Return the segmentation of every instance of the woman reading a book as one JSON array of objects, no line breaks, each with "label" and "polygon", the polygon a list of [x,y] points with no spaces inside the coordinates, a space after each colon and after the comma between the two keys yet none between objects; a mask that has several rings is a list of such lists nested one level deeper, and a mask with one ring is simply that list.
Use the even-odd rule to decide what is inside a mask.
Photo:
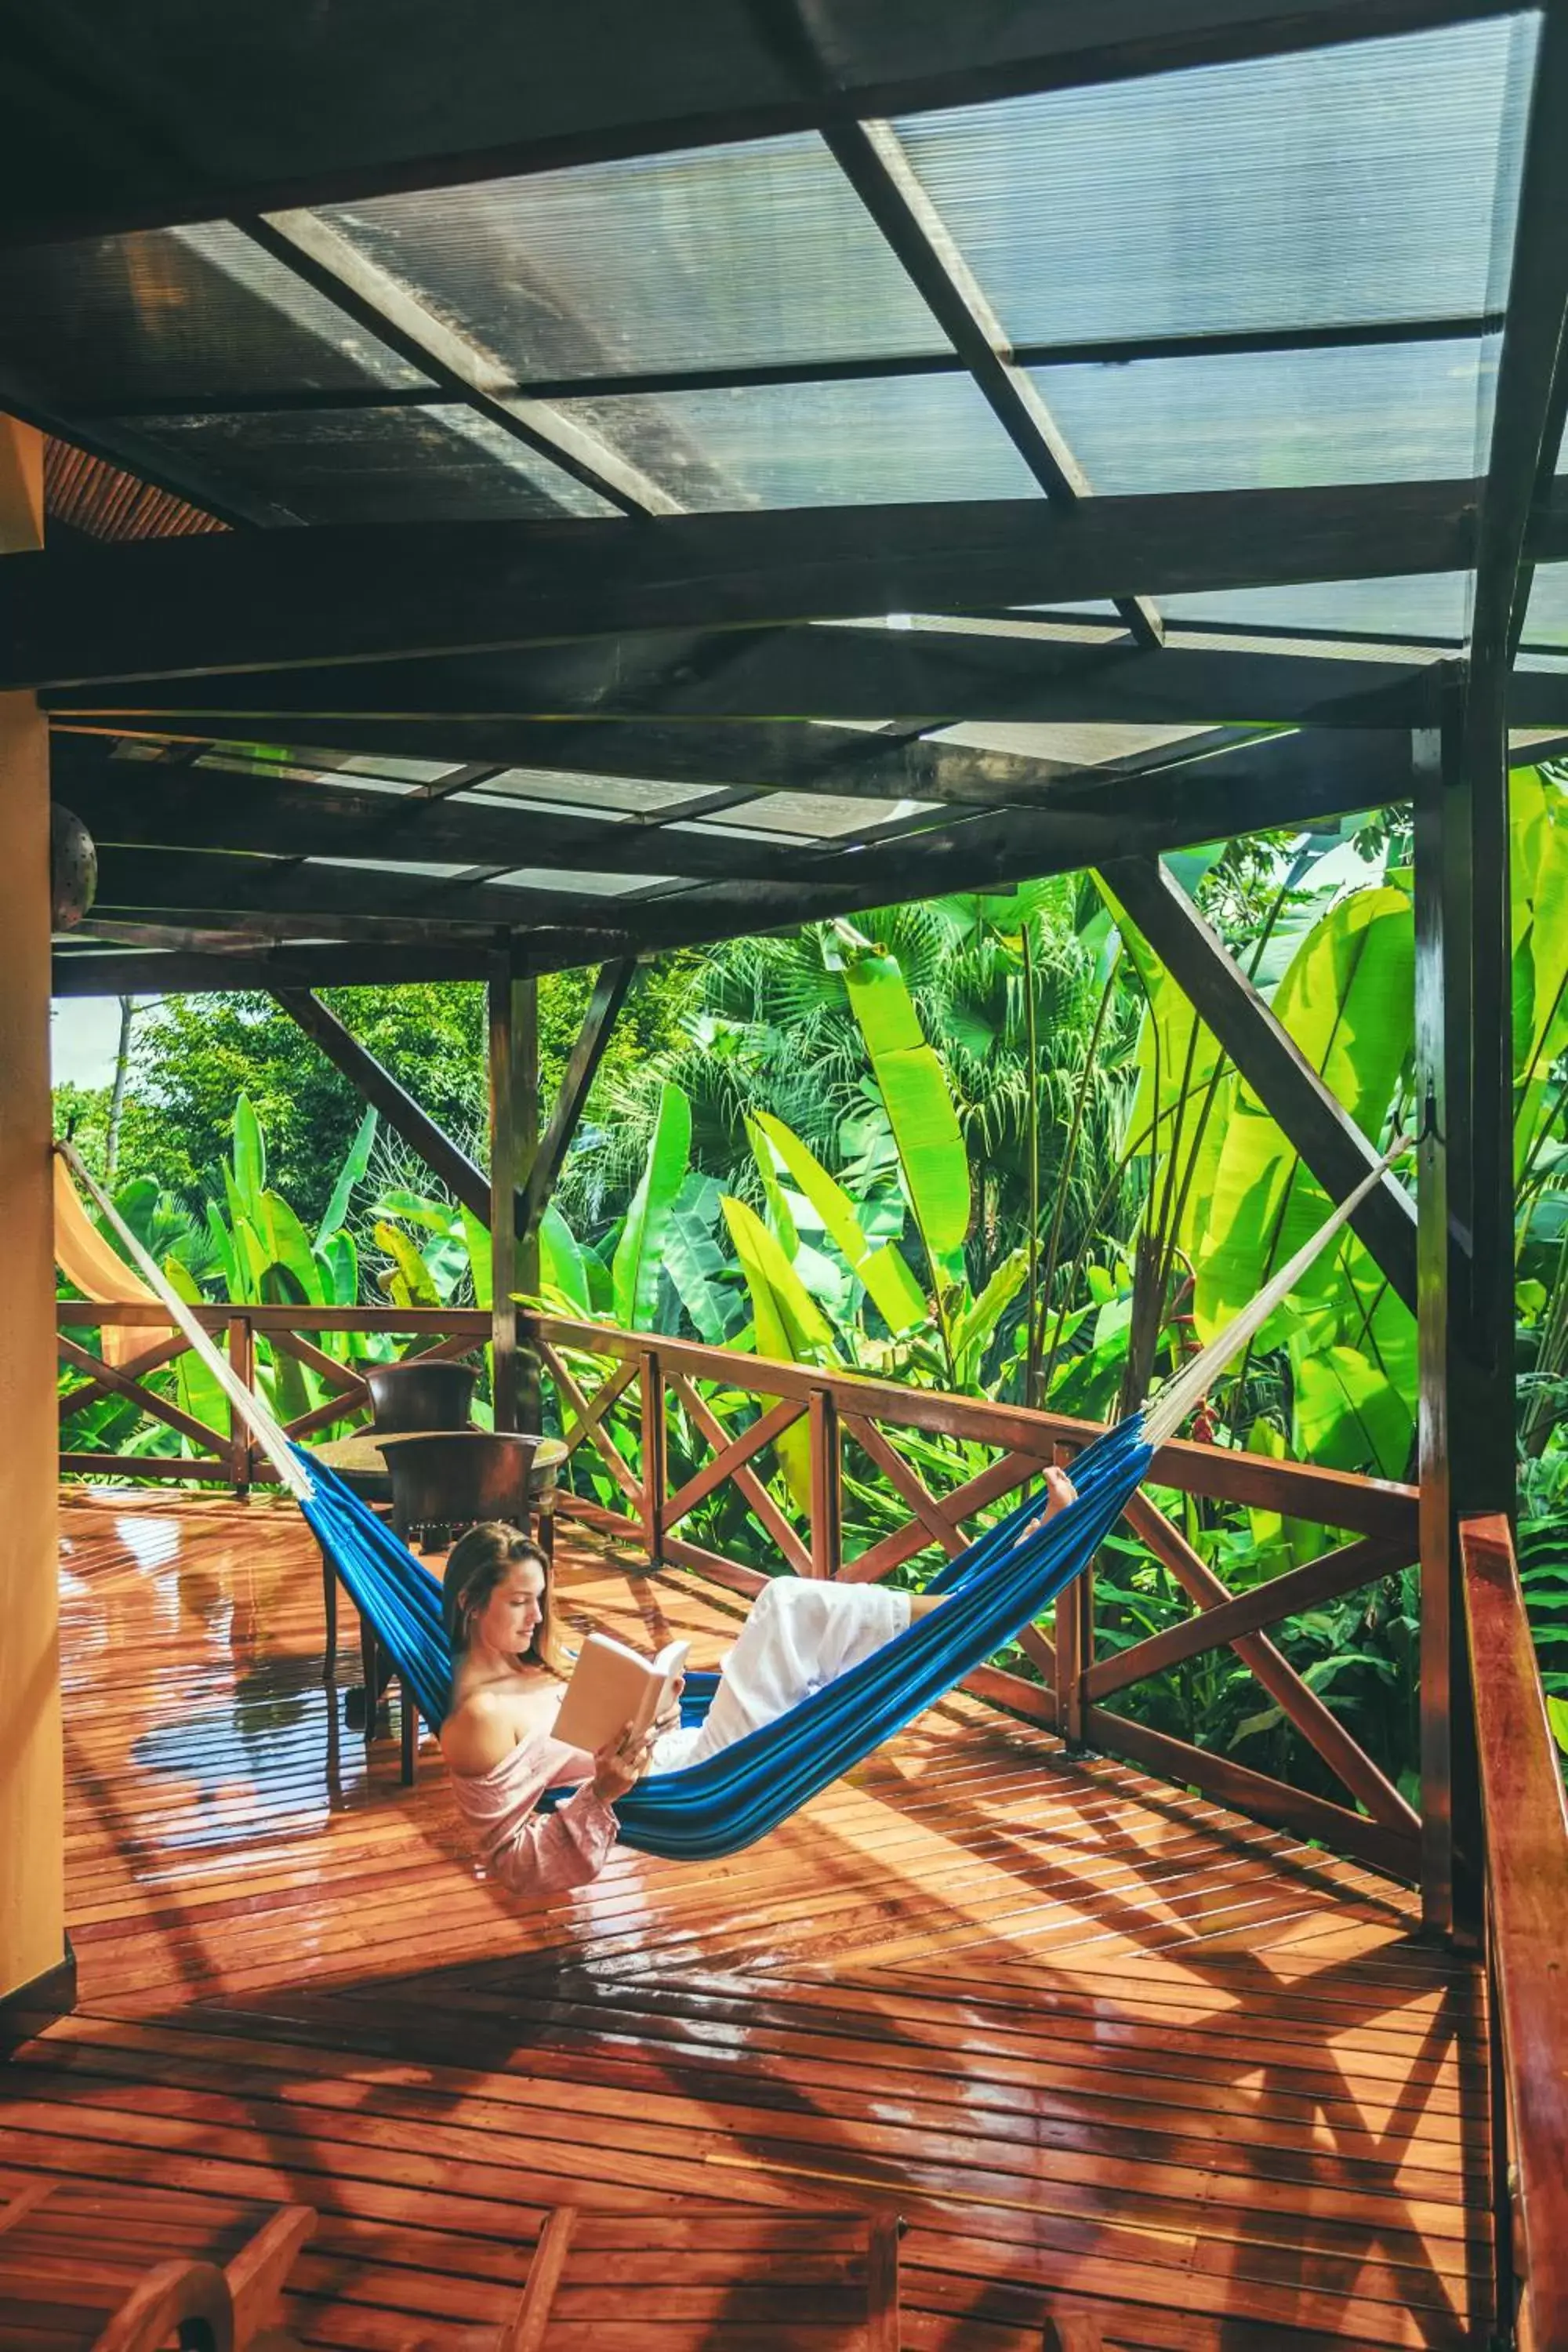
[{"label": "woman reading a book", "polygon": [[[650,1767],[667,1772],[695,1763],[773,1720],[941,1604],[941,1599],[872,1584],[851,1585],[784,1576],[763,1586],[723,1664],[719,1688],[700,1727],[679,1724],[679,1682],[668,1687],[663,1710],[646,1730],[630,1722],[592,1754],[555,1737],[555,1724],[574,1664],[556,1619],[548,1565],[539,1548],[510,1526],[492,1522],[471,1528],[450,1551],[443,1581],[443,1610],[455,1662],[451,1703],[439,1734],[456,1801],[471,1828],[489,1874],[513,1894],[538,1895],[585,1884],[601,1870],[618,1834],[614,1805]],[[1035,1526],[1065,1507],[1075,1493],[1065,1472],[1047,1472],[1048,1499]],[[535,1811],[546,1790],[572,1785],[576,1792],[549,1815]]]}]

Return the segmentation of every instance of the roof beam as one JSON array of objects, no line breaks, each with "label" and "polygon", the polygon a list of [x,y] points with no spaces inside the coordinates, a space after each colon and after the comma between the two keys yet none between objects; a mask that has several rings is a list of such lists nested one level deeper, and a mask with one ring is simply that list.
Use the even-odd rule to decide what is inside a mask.
[{"label": "roof beam", "polygon": [[637,980],[639,968],[634,960],[623,958],[605,963],[598,975],[563,1074],[554,1109],[517,1197],[516,1238],[524,1245],[532,1239],[552,1195],[616,1020]]},{"label": "roof beam", "polygon": [[[822,625],[699,636],[650,636],[522,648],[497,655],[139,681],[52,691],[44,699],[56,718],[108,723],[116,733],[201,731],[253,740],[258,729],[275,729],[304,742],[311,718],[400,721],[407,752],[467,741],[460,730],[471,720],[508,744],[511,766],[541,755],[537,738],[502,738],[500,723],[513,720],[903,720],[934,726],[988,720],[1045,724],[1210,725],[1218,712],[1236,723],[1391,726],[1420,723],[1430,662],[1363,652],[1303,651],[1289,645],[1168,641],[1156,658],[1103,633],[1086,642],[1029,629],[1022,617],[1016,631]],[[1511,679],[1509,715],[1513,725],[1568,724],[1568,674],[1525,671]]]},{"label": "roof beam", "polygon": [[[1265,328],[1015,344],[1012,360],[1026,370],[1116,365],[1153,359],[1216,357],[1474,340],[1500,331],[1503,313],[1500,310]],[[500,382],[497,388],[545,402],[593,399],[611,389],[617,396],[895,379],[967,373],[965,363],[955,350],[639,369],[604,364],[593,372]],[[427,387],[366,386],[356,388],[225,393],[169,391],[73,407],[75,417],[143,420],[215,414],[352,414],[426,404],[431,396]]]},{"label": "roof beam", "polygon": [[335,1013],[309,990],[275,985],[271,992],[276,1001],[337,1067],[365,1102],[374,1106],[393,1130],[483,1224],[489,1222],[489,1186],[483,1173],[426,1112],[394,1076],[355,1038]]},{"label": "roof beam", "polygon": [[799,920],[847,908],[856,895],[852,880],[836,877],[808,889],[803,883],[725,881],[679,898],[656,899],[576,891],[501,887],[489,883],[279,858],[186,850],[106,847],[100,854],[97,907],[108,917],[118,908],[154,909],[189,923],[209,913],[309,916],[329,935],[335,916],[444,918],[457,927],[606,929],[655,944],[665,944],[667,907],[683,908],[674,930],[683,938],[689,902],[724,910],[719,934]]},{"label": "roof beam", "polygon": [[[655,720],[613,727],[563,727],[529,721],[443,722],[435,730],[396,720],[322,719],[307,722],[310,741],[290,754],[302,768],[330,752],[459,758],[474,754],[525,768],[716,789],[730,786],[898,803],[911,800],[974,806],[1038,807],[1059,784],[1181,760],[1188,753],[1183,742],[1099,765],[927,738],[900,739],[795,721],[663,727]],[[206,746],[208,736],[191,737],[170,724],[150,731],[156,741]],[[533,820],[542,829],[550,820],[538,810]],[[1195,737],[1193,751],[1210,748]]]},{"label": "roof beam", "polygon": [[[0,688],[410,656],[658,629],[721,628],[896,612],[934,611],[1465,569],[1473,548],[1475,486],[1464,481],[1089,499],[1065,511],[1013,500],[684,515],[650,521],[448,523],[245,533],[14,556],[0,571]],[[1568,515],[1554,514],[1537,530],[1538,555],[1568,542]]]},{"label": "roof beam", "polygon": [[1405,789],[1405,738],[1358,734],[1321,740],[1282,736],[1171,774],[1145,775],[1111,789],[1067,794],[1047,812],[991,812],[922,836],[859,850],[797,851],[794,883],[711,883],[643,898],[440,885],[430,879],[247,856],[109,848],[101,856],[100,899],[107,916],[117,907],[153,910],[161,926],[173,915],[195,927],[216,912],[262,925],[279,917],[311,917],[328,936],[335,919],[393,916],[542,927],[551,931],[549,968],[643,950],[692,944],[955,889],[1009,885],[1025,877],[1078,870],[1125,854],[1152,856],[1190,843],[1384,803]]},{"label": "roof beam", "polygon": [[239,851],[265,857],[342,857],[395,865],[411,859],[507,869],[546,866],[591,874],[669,871],[697,878],[788,880],[799,874],[799,850],[741,838],[666,830],[637,820],[564,816],[518,799],[482,803],[353,789],[334,782],[305,783],[227,770],[114,760],[106,739],[57,735],[51,756],[53,794],[79,816],[100,846]]},{"label": "roof beam", "polygon": [[[823,41],[830,95],[804,94],[727,8],[707,12],[695,31],[689,0],[602,0],[589,38],[572,13],[402,9],[383,38],[366,42],[360,15],[280,0],[266,15],[266,40],[237,38],[226,12],[180,12],[176,37],[149,11],[84,48],[72,18],[38,10],[7,24],[3,77],[13,116],[0,146],[0,219],[16,244],[433,187],[809,129],[821,120],[889,116],[1400,32],[1506,11],[1515,0],[1121,0],[1088,11],[1061,6],[969,11],[935,0],[860,11]],[[462,54],[462,72],[431,73],[426,49],[442,41]]]},{"label": "roof beam", "polygon": [[205,951],[149,952],[120,950],[105,952],[57,950],[53,958],[52,993],[57,998],[122,994],[173,994],[268,991],[279,985],[304,988],[399,984],[437,981],[483,981],[494,950],[489,946],[410,948],[325,943],[247,950],[231,955]]},{"label": "roof beam", "polygon": [[[923,186],[889,121],[874,120],[831,125],[825,133],[835,159],[961,359],[975,384],[1031,474],[1055,505],[1070,506],[1089,494],[1090,485],[1043,398],[1017,362],[997,315]],[[1161,644],[1164,627],[1151,600],[1134,593],[1114,600],[1136,642],[1147,648]],[[773,12],[802,28],[795,0],[784,0]],[[802,45],[816,65],[809,37],[801,31]]]},{"label": "roof beam", "polygon": [[551,403],[509,389],[505,371],[327,222],[308,210],[294,210],[237,223],[251,240],[428,376],[440,392],[457,400],[628,516],[679,512],[679,503],[601,438]]}]

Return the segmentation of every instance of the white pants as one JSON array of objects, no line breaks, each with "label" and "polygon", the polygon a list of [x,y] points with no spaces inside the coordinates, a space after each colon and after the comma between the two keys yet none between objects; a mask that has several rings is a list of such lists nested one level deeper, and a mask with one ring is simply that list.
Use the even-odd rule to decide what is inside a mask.
[{"label": "white pants", "polygon": [[700,1726],[679,1727],[664,1734],[655,1744],[650,1769],[655,1772],[678,1770],[713,1754],[778,1717],[905,1630],[910,1622],[910,1593],[876,1584],[849,1584],[785,1576],[775,1578],[759,1592],[732,1649],[722,1663],[721,1678],[707,1717]]}]

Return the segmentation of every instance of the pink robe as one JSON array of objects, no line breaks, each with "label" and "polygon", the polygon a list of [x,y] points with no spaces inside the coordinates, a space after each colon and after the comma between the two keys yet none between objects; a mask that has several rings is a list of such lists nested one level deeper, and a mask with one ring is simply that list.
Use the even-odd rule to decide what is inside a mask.
[{"label": "pink robe", "polygon": [[[542,1895],[587,1884],[600,1872],[618,1834],[616,1815],[591,1787],[595,1759],[542,1731],[521,1740],[491,1770],[480,1775],[448,1775],[454,1799],[471,1829],[488,1875],[512,1894],[523,1896]],[[574,1782],[584,1784],[552,1813],[539,1816],[534,1810],[546,1789]]]}]

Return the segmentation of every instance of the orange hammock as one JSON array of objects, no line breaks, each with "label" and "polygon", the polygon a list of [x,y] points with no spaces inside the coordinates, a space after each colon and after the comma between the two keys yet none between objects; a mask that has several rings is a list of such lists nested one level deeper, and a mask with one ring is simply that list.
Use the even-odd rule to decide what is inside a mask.
[{"label": "orange hammock", "polygon": [[[94,1304],[161,1304],[156,1295],[118,1253],[90,1220],[72,1181],[63,1155],[54,1154],[54,1252],[56,1265],[73,1286]],[[117,1370],[177,1337],[172,1324],[104,1325],[100,1332],[103,1360]]]}]

